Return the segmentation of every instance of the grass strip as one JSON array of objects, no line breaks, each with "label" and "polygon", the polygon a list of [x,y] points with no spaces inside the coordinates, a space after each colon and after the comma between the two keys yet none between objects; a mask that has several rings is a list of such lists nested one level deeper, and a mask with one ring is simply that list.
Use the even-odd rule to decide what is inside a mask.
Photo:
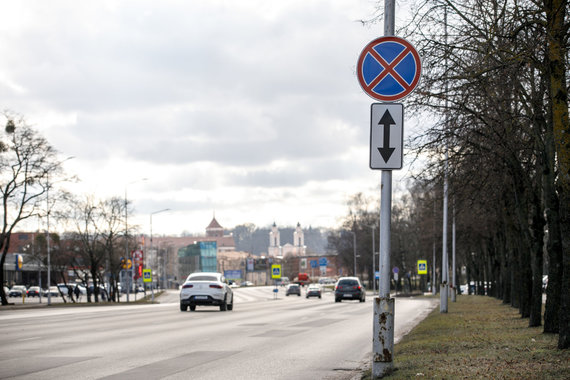
[{"label": "grass strip", "polygon": [[[457,302],[448,302],[448,314],[442,314],[436,309],[396,345],[394,351],[394,372],[384,379],[403,379],[418,378],[441,379],[554,379],[559,380],[570,379],[570,350],[557,350],[558,334],[543,334],[542,327],[528,328],[528,319],[521,319],[517,310],[494,298],[483,296],[457,296]],[[371,375],[369,370],[364,374],[363,379],[369,379]]]}]

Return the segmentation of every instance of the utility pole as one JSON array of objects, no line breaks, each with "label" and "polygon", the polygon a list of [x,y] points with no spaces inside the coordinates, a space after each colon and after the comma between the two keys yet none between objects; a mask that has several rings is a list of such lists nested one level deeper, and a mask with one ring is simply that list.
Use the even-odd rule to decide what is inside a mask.
[{"label": "utility pole", "polygon": [[[448,143],[446,138],[444,166],[444,171],[443,218],[442,249],[442,270],[441,281],[440,304],[440,313],[448,313],[448,300],[449,282],[448,263],[447,240],[448,212]],[[447,101],[448,84],[446,79],[445,86],[445,129],[447,132],[448,126],[448,99]],[[447,48],[447,8],[445,5],[444,10],[444,20],[445,48]],[[446,56],[445,61],[446,73],[447,71],[447,53]]]}]

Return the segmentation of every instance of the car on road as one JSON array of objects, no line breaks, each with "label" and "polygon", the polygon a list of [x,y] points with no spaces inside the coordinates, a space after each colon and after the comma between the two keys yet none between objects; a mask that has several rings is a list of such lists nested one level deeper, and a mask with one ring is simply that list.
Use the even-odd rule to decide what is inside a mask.
[{"label": "car on road", "polygon": [[180,311],[187,311],[188,307],[194,312],[197,306],[219,306],[220,311],[233,310],[234,301],[232,289],[229,287],[225,278],[221,273],[211,272],[197,272],[189,275],[182,286],[180,292]]},{"label": "car on road", "polygon": [[11,297],[21,297],[27,293],[27,289],[26,286],[22,285],[13,285],[10,290],[8,296]]},{"label": "car on road", "polygon": [[287,285],[286,290],[286,296],[288,296],[291,294],[295,294],[299,296],[301,295],[301,289],[299,285],[295,283],[290,283],[292,284]]},{"label": "car on road", "polygon": [[365,290],[360,281],[358,277],[340,277],[335,286],[335,302],[340,302],[343,300],[358,300],[361,302],[365,302],[366,295]]},{"label": "car on road", "polygon": [[37,286],[31,286],[27,291],[27,297],[39,297],[40,295],[41,289]]},{"label": "car on road", "polygon": [[276,284],[279,286],[285,287],[286,286],[290,283],[290,281],[288,277],[282,277],[276,281]]},{"label": "car on road", "polygon": [[255,285],[251,282],[249,281],[245,281],[241,283],[241,287],[244,287],[253,286]]},{"label": "car on road", "polygon": [[314,296],[320,298],[322,297],[322,292],[321,287],[319,284],[313,283],[309,285],[306,292],[306,298],[312,297]]}]

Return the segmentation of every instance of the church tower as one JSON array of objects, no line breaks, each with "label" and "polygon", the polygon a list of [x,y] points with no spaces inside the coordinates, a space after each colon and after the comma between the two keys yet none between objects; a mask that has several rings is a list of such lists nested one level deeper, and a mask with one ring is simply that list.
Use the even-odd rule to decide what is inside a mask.
[{"label": "church tower", "polygon": [[280,256],[280,233],[277,227],[275,221],[269,234],[269,241],[270,239],[268,250],[268,255],[271,256]]},{"label": "church tower", "polygon": [[294,232],[294,242],[293,244],[295,248],[296,252],[298,256],[305,256],[306,252],[305,251],[304,234],[302,229],[300,223],[298,222],[296,229]]}]

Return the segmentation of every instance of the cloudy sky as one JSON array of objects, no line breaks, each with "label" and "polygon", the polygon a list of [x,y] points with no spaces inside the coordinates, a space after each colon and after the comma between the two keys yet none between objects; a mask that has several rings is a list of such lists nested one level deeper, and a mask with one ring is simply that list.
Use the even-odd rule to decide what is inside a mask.
[{"label": "cloudy sky", "polygon": [[359,20],[375,16],[377,2],[368,0],[208,1],[172,0],[150,1],[1,1],[0,6],[0,109],[18,112],[59,150],[61,158],[75,156],[64,164],[66,171],[80,176],[81,182],[67,187],[74,192],[103,198],[127,195],[135,209],[130,221],[139,225],[142,233],[149,233],[150,214],[168,207],[171,211],[153,215],[153,234],[202,233],[213,216],[226,228],[249,222],[261,227],[272,224],[334,227],[347,212],[346,201],[354,192],[379,193],[380,172],[369,170],[370,104],[374,101],[361,90],[355,74],[358,55],[369,41],[384,34],[381,23],[365,27]]}]

